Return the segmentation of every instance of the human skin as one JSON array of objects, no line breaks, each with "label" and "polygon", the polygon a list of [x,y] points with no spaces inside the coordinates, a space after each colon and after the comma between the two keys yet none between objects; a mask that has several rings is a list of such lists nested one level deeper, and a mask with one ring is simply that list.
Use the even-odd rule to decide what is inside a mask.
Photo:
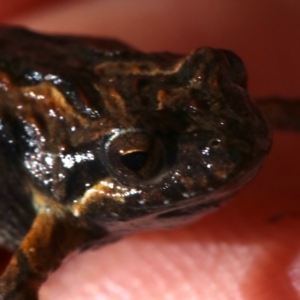
[{"label": "human skin", "polygon": [[[121,241],[98,250],[71,256],[50,278],[41,289],[41,300],[59,299],[94,300],[118,299],[123,300],[139,299],[236,300],[292,300],[300,298],[300,186],[300,137],[294,133],[279,132],[274,134],[274,145],[267,161],[257,178],[240,192],[229,204],[189,226],[175,230],[136,234]],[[164,0],[145,1],[135,0],[85,1],[81,2],[69,1],[57,3],[41,1],[37,12],[32,5],[27,9],[23,7],[26,1],[12,1],[6,16],[6,0],[0,0],[2,20],[25,25],[41,31],[78,33],[119,38],[144,51],[165,50],[176,52],[188,52],[197,47],[208,45],[214,47],[231,49],[242,57],[249,71],[249,91],[255,97],[275,95],[294,97],[300,95],[300,2],[296,0],[230,1],[212,0]]]}]

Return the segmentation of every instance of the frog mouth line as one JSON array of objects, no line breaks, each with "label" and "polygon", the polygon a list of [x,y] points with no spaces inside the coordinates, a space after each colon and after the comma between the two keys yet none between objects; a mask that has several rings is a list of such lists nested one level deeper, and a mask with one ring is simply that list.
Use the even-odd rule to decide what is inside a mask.
[{"label": "frog mouth line", "polygon": [[193,206],[179,209],[175,209],[161,214],[156,215],[156,219],[164,219],[178,217],[182,217],[200,213],[201,211],[205,211],[216,209],[223,205],[226,200],[222,200],[220,201],[210,202],[210,201]]},{"label": "frog mouth line", "polygon": [[[155,215],[155,219],[166,219],[175,217],[181,217],[194,215],[200,215],[212,210],[216,209],[225,204],[237,194],[240,188],[233,188],[228,192],[220,190],[217,194],[216,192],[212,195],[208,195],[205,200],[201,199],[201,196],[195,197],[175,204],[165,205],[165,209],[162,209],[162,207],[156,208],[151,215]],[[199,199],[202,201],[199,204]]]}]

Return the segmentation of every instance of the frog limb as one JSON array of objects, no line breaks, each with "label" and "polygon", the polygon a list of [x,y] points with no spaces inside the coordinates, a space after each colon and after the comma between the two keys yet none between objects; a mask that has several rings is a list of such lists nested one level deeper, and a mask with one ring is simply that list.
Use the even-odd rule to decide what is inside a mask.
[{"label": "frog limb", "polygon": [[267,119],[272,128],[276,130],[281,130],[300,131],[300,98],[294,98],[272,97],[266,97],[268,98],[257,99],[257,103],[260,109]]},{"label": "frog limb", "polygon": [[[42,283],[46,280],[48,273],[55,270],[60,264],[63,259],[69,253],[77,249],[81,249],[89,244],[106,237],[108,232],[102,230],[92,231],[80,225],[80,221],[70,214],[61,218],[46,211],[42,211],[37,216],[30,230],[11,260],[7,268],[0,281],[0,300],[38,300],[38,291]],[[72,235],[72,239],[67,237]]]}]

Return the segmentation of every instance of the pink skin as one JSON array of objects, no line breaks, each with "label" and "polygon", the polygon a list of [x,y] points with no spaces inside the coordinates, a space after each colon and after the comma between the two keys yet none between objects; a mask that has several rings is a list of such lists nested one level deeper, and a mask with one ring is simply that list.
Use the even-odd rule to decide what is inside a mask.
[{"label": "pink skin", "polygon": [[[263,300],[300,299],[300,195],[299,191],[300,167],[300,138],[293,133],[275,133],[273,151],[259,176],[225,207],[190,226],[176,230],[136,234],[117,243],[96,251],[72,256],[49,279],[41,290],[41,300],[59,299],[94,300],[166,299],[241,300]],[[192,0],[188,1],[160,0],[67,1],[57,4],[40,1],[39,10],[23,9],[22,14],[13,13],[27,1],[10,1],[9,11],[5,14],[7,0],[0,0],[2,20],[25,25],[42,31],[79,33],[120,38],[143,50],[165,50],[185,52],[197,47],[207,45],[234,50],[243,58],[248,68],[250,80],[249,85],[252,96],[278,95],[291,96],[300,96],[300,45],[299,41],[300,23],[300,2],[295,0],[231,1]]]}]

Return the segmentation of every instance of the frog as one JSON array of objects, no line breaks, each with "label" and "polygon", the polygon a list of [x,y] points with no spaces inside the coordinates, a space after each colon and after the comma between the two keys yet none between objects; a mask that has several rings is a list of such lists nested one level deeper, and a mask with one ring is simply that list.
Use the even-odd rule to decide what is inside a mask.
[{"label": "frog", "polygon": [[272,140],[272,128],[300,130],[299,101],[285,101],[275,97],[256,103],[248,93],[246,68],[240,57],[228,50],[205,47],[196,49],[186,55],[166,52],[145,53],[115,39],[38,33],[25,28],[1,25],[0,33],[0,245],[12,251],[13,255],[0,280],[0,300],[37,300],[39,289],[49,274],[59,267],[63,259],[73,252],[98,248],[135,232],[180,227],[195,221],[225,204],[258,173],[270,151]]}]

